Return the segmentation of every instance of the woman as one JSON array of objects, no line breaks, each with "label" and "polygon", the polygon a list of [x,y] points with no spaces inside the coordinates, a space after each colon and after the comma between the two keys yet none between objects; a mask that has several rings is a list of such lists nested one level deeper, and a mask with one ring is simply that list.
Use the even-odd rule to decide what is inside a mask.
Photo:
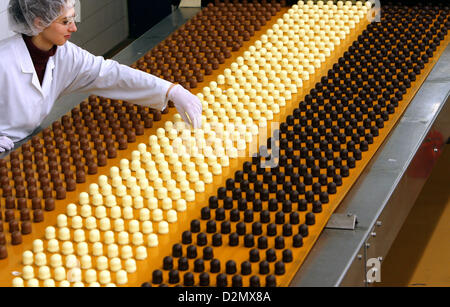
[{"label": "woman", "polygon": [[74,0],[10,0],[8,8],[10,28],[18,34],[0,42],[0,152],[11,150],[16,142],[30,135],[49,113],[55,101],[62,96],[75,92],[82,92],[130,102],[160,110],[164,109],[170,99],[186,123],[191,123],[195,129],[200,126],[202,107],[199,99],[181,86],[120,64],[91,54],[68,41],[77,28],[74,21],[75,17]]}]

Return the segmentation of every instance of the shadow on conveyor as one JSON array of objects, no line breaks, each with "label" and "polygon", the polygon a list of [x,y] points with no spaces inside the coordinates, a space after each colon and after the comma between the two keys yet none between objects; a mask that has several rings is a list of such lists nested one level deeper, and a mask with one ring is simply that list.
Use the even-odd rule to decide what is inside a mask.
[{"label": "shadow on conveyor", "polygon": [[[448,242],[448,238],[438,226],[440,220],[445,218],[448,220],[450,201],[449,177],[450,171],[450,145],[445,145],[443,153],[438,160],[431,175],[424,186],[415,204],[400,231],[382,265],[381,272],[381,282],[376,286],[450,286],[450,281],[444,277],[449,269],[450,248]],[[448,225],[443,228],[448,228]]]}]

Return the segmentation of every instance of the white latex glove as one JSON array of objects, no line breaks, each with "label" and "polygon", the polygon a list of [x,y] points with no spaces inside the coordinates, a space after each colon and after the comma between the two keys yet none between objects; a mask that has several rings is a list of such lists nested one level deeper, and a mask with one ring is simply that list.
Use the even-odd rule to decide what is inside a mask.
[{"label": "white latex glove", "polygon": [[174,104],[177,110],[183,119],[186,123],[191,125],[195,128],[201,128],[201,123],[202,105],[198,97],[194,95],[180,85],[176,85],[169,90],[168,97]]},{"label": "white latex glove", "polygon": [[3,152],[11,150],[14,148],[14,142],[9,139],[8,137],[4,136],[0,136],[0,152]]}]

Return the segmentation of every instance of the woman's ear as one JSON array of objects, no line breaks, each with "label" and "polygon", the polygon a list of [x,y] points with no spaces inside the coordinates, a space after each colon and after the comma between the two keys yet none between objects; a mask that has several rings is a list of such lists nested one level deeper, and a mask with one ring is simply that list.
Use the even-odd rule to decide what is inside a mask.
[{"label": "woman's ear", "polygon": [[45,26],[44,26],[41,18],[40,17],[36,17],[34,20],[34,24],[35,28],[39,30],[40,32],[44,30],[45,28]]}]

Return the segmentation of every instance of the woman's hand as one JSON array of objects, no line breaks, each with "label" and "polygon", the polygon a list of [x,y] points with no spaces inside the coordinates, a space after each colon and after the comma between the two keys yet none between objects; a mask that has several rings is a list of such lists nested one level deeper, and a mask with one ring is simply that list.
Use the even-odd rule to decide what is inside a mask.
[{"label": "woman's hand", "polygon": [[177,110],[183,119],[186,123],[191,125],[195,128],[200,128],[201,124],[202,104],[198,98],[180,85],[175,85],[169,89],[168,96],[169,100],[173,102]]},{"label": "woman's hand", "polygon": [[9,139],[8,137],[4,136],[0,136],[0,153],[3,152],[11,150],[14,148],[14,142]]}]

